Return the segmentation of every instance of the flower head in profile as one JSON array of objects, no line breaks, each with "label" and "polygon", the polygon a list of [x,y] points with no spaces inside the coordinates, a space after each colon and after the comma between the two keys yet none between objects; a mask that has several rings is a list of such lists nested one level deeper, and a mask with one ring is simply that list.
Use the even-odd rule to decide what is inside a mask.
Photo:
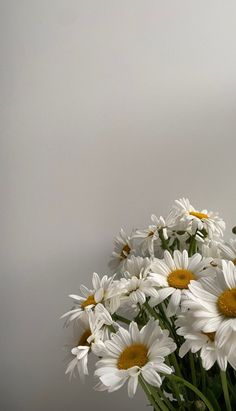
[{"label": "flower head in profile", "polygon": [[230,239],[229,242],[219,244],[219,250],[220,248],[222,258],[226,260],[232,261],[235,266],[236,264],[236,240],[234,239]]},{"label": "flower head in profile", "polygon": [[170,221],[165,221],[163,217],[161,216],[158,218],[156,215],[152,214],[151,219],[152,220],[152,224],[148,226],[148,228],[140,230],[136,230],[133,235],[132,238],[138,239],[140,244],[142,254],[144,255],[148,255],[152,257],[154,256],[154,250],[155,246],[160,246],[161,242],[160,237],[160,229],[165,239],[168,239],[167,226],[169,222]]},{"label": "flower head in profile", "polygon": [[[176,212],[176,216],[179,221],[186,223],[186,228],[190,234],[195,234],[197,230],[201,232],[204,230],[210,239],[214,236],[218,237],[222,237],[225,229],[225,222],[219,217],[217,213],[210,211],[209,213],[206,209],[199,211],[197,210],[191,205],[189,200],[185,198],[181,199],[177,200],[176,199],[174,208]],[[200,240],[200,232],[198,238]]]},{"label": "flower head in profile", "polygon": [[[89,289],[83,285],[80,288],[81,292],[84,296],[80,296],[74,293],[68,296],[73,299],[75,305],[71,310],[61,316],[62,319],[68,317],[68,322],[75,320],[81,316],[87,309],[94,308],[96,312],[96,307],[98,303],[102,303],[108,307],[111,303],[110,298],[111,300],[110,292],[112,288],[114,277],[103,276],[101,280],[97,273],[93,273],[92,281],[93,289]],[[116,308],[114,305],[114,309]]]},{"label": "flower head in profile", "polygon": [[94,319],[91,312],[89,313],[85,313],[74,323],[73,336],[66,348],[70,350],[70,362],[69,362],[65,373],[69,374],[70,378],[75,376],[77,371],[81,379],[84,380],[85,375],[88,375],[88,355],[91,349],[91,343],[94,338],[93,331]]},{"label": "flower head in profile", "polygon": [[188,311],[184,313],[179,315],[175,323],[178,328],[176,333],[184,337],[185,341],[180,348],[179,355],[181,358],[186,355],[186,353],[190,351],[193,353],[200,352],[200,356],[202,363],[203,367],[208,370],[217,362],[221,370],[225,371],[227,366],[227,358],[226,351],[224,347],[217,347],[215,339],[215,332],[206,333],[202,331],[195,329],[193,325],[194,321],[191,311]]},{"label": "flower head in profile", "polygon": [[111,339],[100,345],[97,354],[103,358],[97,362],[96,367],[95,375],[99,377],[101,383],[98,389],[105,389],[109,392],[117,390],[123,386],[128,381],[128,396],[133,397],[137,388],[139,375],[152,386],[160,387],[162,383],[162,379],[160,374],[172,374],[172,369],[164,363],[166,357],[176,349],[174,341],[170,338],[168,330],[162,330],[159,326],[158,321],[151,320],[140,330],[135,322],[131,322],[128,331],[120,327],[116,334],[112,334]]},{"label": "flower head in profile", "polygon": [[123,229],[121,229],[119,235],[115,238],[114,243],[114,250],[112,254],[112,258],[109,263],[109,266],[113,273],[114,272],[123,272],[125,269],[126,264],[127,260],[132,254],[133,250],[133,246],[131,237],[127,235]]},{"label": "flower head in profile", "polygon": [[231,261],[227,262],[223,260],[222,263],[222,269],[217,268],[215,278],[205,278],[197,282],[193,280],[189,286],[189,289],[185,291],[185,297],[183,300],[183,307],[191,310],[193,318],[193,325],[195,329],[205,333],[215,333],[215,339],[216,345],[220,348],[227,347],[227,352],[230,354],[231,360],[236,366],[236,280],[236,267]]},{"label": "flower head in profile", "polygon": [[196,253],[192,257],[188,257],[188,253],[185,249],[182,253],[175,249],[173,256],[167,251],[165,251],[163,260],[155,259],[152,264],[152,272],[150,276],[155,283],[159,287],[158,294],[158,298],[151,299],[151,304],[156,305],[160,303],[170,296],[170,300],[167,309],[167,314],[169,317],[175,315],[179,307],[180,307],[181,297],[184,290],[188,289],[191,281],[210,275],[212,275],[212,268],[210,268],[210,262],[213,258],[203,258],[200,254]]},{"label": "flower head in profile", "polygon": [[140,278],[140,277],[145,278],[147,277],[149,272],[150,272],[151,260],[148,258],[143,258],[139,256],[134,256],[132,255],[128,260],[127,258],[126,266],[126,270],[123,275],[127,278],[135,277]]},{"label": "flower head in profile", "polygon": [[93,345],[101,341],[105,341],[110,338],[110,331],[109,326],[113,324],[113,321],[110,315],[103,305],[99,303],[97,306],[96,313],[90,308],[83,312],[81,316],[74,321],[73,326],[73,337],[67,347],[70,351],[70,360],[65,373],[70,375],[70,378],[74,376],[77,370],[80,377],[83,381],[85,375],[88,375],[88,355],[93,349]]}]

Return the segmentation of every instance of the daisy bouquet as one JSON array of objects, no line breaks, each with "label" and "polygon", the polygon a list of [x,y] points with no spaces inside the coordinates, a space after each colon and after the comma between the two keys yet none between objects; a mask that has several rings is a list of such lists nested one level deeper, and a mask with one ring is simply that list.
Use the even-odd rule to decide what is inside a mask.
[{"label": "daisy bouquet", "polygon": [[224,239],[225,222],[216,213],[205,210],[197,211],[186,198],[175,201],[166,218],[151,215],[151,224],[145,229],[135,230],[128,236],[123,229],[115,240],[114,249],[110,263],[110,275],[99,276],[97,273],[93,273],[91,289],[81,285],[81,295],[73,294],[69,296],[73,301],[73,307],[61,317],[66,318],[65,326],[72,325],[74,336],[69,347],[69,360],[66,371],[71,377],[78,373],[82,380],[88,373],[88,364],[90,355],[98,356],[94,373],[96,381],[95,390],[112,392],[127,384],[128,396],[133,397],[139,384],[144,391],[148,402],[154,410],[191,410],[230,411],[236,409],[236,240],[232,239],[226,243]]}]

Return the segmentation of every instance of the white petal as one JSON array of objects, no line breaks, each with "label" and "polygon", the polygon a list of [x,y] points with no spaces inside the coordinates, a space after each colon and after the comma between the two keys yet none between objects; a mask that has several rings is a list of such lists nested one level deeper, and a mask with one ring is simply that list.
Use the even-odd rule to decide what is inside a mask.
[{"label": "white petal", "polygon": [[181,291],[178,289],[176,289],[174,293],[171,296],[167,309],[167,316],[170,317],[176,314],[177,311],[180,305],[181,295]]},{"label": "white petal", "polygon": [[160,387],[162,383],[162,381],[160,375],[153,369],[149,367],[143,367],[142,371],[141,372],[143,376],[144,379],[150,384],[154,386]]},{"label": "white petal", "polygon": [[133,397],[137,389],[138,381],[138,377],[137,375],[134,377],[130,377],[128,383],[128,395],[131,399]]}]

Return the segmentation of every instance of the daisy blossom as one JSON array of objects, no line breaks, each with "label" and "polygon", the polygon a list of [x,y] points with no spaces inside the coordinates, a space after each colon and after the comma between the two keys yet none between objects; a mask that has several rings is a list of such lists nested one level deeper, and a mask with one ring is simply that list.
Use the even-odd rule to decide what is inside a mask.
[{"label": "daisy blossom", "polygon": [[212,212],[208,212],[207,210],[198,211],[191,205],[189,200],[185,198],[180,199],[176,200],[174,208],[175,208],[177,217],[181,221],[186,222],[186,226],[190,234],[195,234],[198,229],[200,231],[204,229],[211,239],[214,235],[218,236],[222,236],[225,229],[225,222],[219,217],[217,213]]},{"label": "daisy blossom", "polygon": [[216,268],[216,278],[205,278],[198,282],[192,281],[189,286],[189,290],[185,290],[185,298],[183,301],[183,307],[189,308],[191,310],[194,320],[193,324],[194,328],[205,333],[215,333],[215,339],[216,345],[220,348],[227,346],[227,350],[231,358],[230,361],[236,365],[236,280],[236,268],[231,261],[227,262],[223,260],[222,263],[222,269]]},{"label": "daisy blossom", "polygon": [[[111,299],[110,291],[112,290],[112,286],[114,277],[103,276],[101,280],[97,273],[93,273],[92,281],[93,289],[89,289],[83,285],[81,285],[80,289],[83,296],[81,296],[74,294],[68,296],[74,300],[75,306],[71,310],[61,316],[61,318],[69,317],[68,322],[75,320],[80,317],[87,309],[94,308],[94,306],[96,310],[96,305],[101,302],[108,306],[111,304],[110,298]],[[115,304],[113,304],[114,311],[116,308]]]},{"label": "daisy blossom", "polygon": [[139,256],[136,257],[132,255],[129,259],[127,259],[126,267],[126,271],[124,272],[124,276],[129,278],[137,276],[135,277],[139,278],[141,274],[142,278],[148,277],[147,276],[150,270],[151,260],[148,258],[143,258]]},{"label": "daisy blossom", "polygon": [[125,267],[127,258],[132,254],[133,250],[132,240],[130,236],[127,235],[123,229],[121,229],[119,235],[115,238],[114,243],[114,250],[112,254],[112,258],[110,262],[109,261],[109,266],[112,271],[113,272],[122,271]]},{"label": "daisy blossom", "polygon": [[152,271],[150,276],[159,288],[158,293],[158,298],[152,298],[150,302],[152,306],[160,303],[170,296],[170,300],[167,309],[167,316],[171,316],[175,315],[180,305],[181,298],[183,291],[189,287],[191,281],[210,275],[213,271],[209,268],[211,259],[203,258],[200,254],[196,253],[192,257],[188,257],[188,253],[185,249],[182,253],[176,249],[173,254],[173,259],[169,251],[164,251],[164,260],[154,259],[151,267]]},{"label": "daisy blossom", "polygon": [[127,278],[122,278],[120,281],[120,289],[119,287],[120,295],[120,304],[127,304],[132,306],[136,306],[139,302],[141,305],[145,303],[147,297],[158,298],[158,292],[155,287],[155,285],[152,278],[147,277],[143,279],[141,273],[139,277],[134,276]]},{"label": "daisy blossom", "polygon": [[133,397],[137,388],[139,374],[148,383],[154,386],[160,387],[162,383],[162,379],[159,373],[172,374],[172,369],[164,363],[166,356],[173,352],[176,348],[174,341],[170,338],[167,330],[161,330],[157,321],[151,320],[140,330],[135,322],[131,322],[128,331],[120,327],[116,334],[112,334],[111,339],[105,342],[100,348],[100,356],[103,358],[97,362],[96,367],[95,375],[98,376],[102,384],[101,389],[105,388],[110,392],[117,390],[123,386],[126,381],[128,382],[128,396]]},{"label": "daisy blossom", "polygon": [[217,362],[221,370],[225,371],[227,366],[227,358],[225,349],[217,347],[215,340],[215,332],[207,333],[197,330],[193,326],[194,319],[192,318],[191,311],[183,314],[179,315],[175,323],[178,328],[176,333],[184,337],[185,341],[182,345],[179,350],[179,355],[181,358],[186,355],[186,353],[190,351],[193,353],[200,351],[200,356],[202,361],[203,367],[207,370],[213,366],[215,362]]},{"label": "daisy blossom", "polygon": [[159,246],[161,245],[160,234],[160,230],[162,231],[163,235],[163,236],[166,240],[168,239],[168,235],[167,230],[168,220],[167,223],[161,215],[158,219],[154,214],[151,217],[152,223],[148,228],[141,230],[136,230],[132,237],[133,238],[138,238],[140,241],[142,254],[145,255],[149,252],[149,255],[153,257],[154,255],[154,246],[156,242],[157,242]]},{"label": "daisy blossom", "polygon": [[228,260],[232,261],[234,264],[235,266],[236,264],[236,240],[234,239],[230,239],[228,243],[221,243],[219,246],[219,248],[221,252],[222,258]]},{"label": "daisy blossom", "polygon": [[91,348],[91,342],[94,338],[93,332],[94,330],[94,318],[91,313],[86,312],[81,317],[74,322],[73,337],[67,346],[67,349],[70,349],[70,361],[65,372],[67,374],[69,374],[70,378],[75,376],[76,372],[77,371],[81,379],[84,380],[84,376],[88,374],[88,355]]},{"label": "daisy blossom", "polygon": [[74,322],[73,333],[73,338],[67,346],[67,348],[70,348],[70,356],[72,358],[68,365],[65,373],[70,375],[70,378],[75,375],[75,371],[77,370],[81,379],[84,379],[84,375],[88,375],[88,370],[87,366],[88,360],[88,355],[91,350],[93,350],[93,345],[101,341],[105,341],[110,338],[110,331],[109,326],[114,323],[110,315],[106,309],[101,303],[96,306],[96,314],[92,309],[88,309]]}]

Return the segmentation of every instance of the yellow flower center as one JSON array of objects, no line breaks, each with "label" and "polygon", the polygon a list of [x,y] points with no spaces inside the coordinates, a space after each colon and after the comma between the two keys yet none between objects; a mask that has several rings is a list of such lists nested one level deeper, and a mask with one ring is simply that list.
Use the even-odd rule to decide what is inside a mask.
[{"label": "yellow flower center", "polygon": [[131,249],[130,248],[128,244],[126,244],[122,249],[121,253],[120,254],[121,258],[123,259],[127,258],[127,254],[129,254]]},{"label": "yellow flower center", "polygon": [[209,338],[210,341],[214,342],[215,338],[215,336],[216,332],[211,332],[207,333],[203,332],[201,333],[205,335]]},{"label": "yellow flower center", "polygon": [[170,287],[172,287],[180,289],[187,289],[190,282],[192,280],[196,279],[196,277],[191,271],[183,269],[176,269],[176,270],[171,272],[168,277],[168,283]]},{"label": "yellow flower center", "polygon": [[120,355],[117,364],[118,369],[128,369],[134,366],[143,367],[148,361],[148,348],[143,344],[133,344],[124,349],[124,350]]},{"label": "yellow flower center", "polygon": [[200,219],[208,219],[209,217],[207,214],[195,211],[191,211],[190,213],[189,211],[189,215],[191,215]]},{"label": "yellow flower center", "polygon": [[90,329],[89,329],[85,331],[84,332],[80,338],[78,342],[78,346],[88,346],[90,345],[87,341],[88,338],[90,337],[91,333]]},{"label": "yellow flower center", "polygon": [[150,231],[148,234],[148,237],[151,237],[155,234],[154,231]]},{"label": "yellow flower center", "polygon": [[82,302],[81,306],[84,310],[84,308],[90,305],[96,305],[96,302],[94,298],[94,295],[89,295],[85,301],[83,301],[83,304]]},{"label": "yellow flower center", "polygon": [[224,291],[221,295],[220,295],[217,302],[218,308],[221,313],[227,317],[234,318],[236,318],[236,288],[235,288]]},{"label": "yellow flower center", "polygon": [[236,265],[236,257],[233,261],[233,264]]}]

